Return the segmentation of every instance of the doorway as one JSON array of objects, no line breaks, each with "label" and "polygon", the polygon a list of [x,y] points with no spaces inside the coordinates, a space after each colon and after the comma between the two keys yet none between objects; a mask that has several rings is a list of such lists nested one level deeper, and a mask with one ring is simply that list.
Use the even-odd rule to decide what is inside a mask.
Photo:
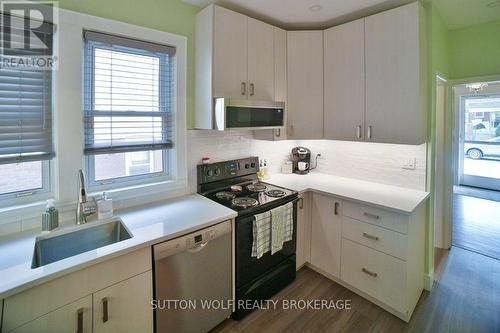
[{"label": "doorway", "polygon": [[456,246],[500,260],[500,112],[500,82],[473,82],[454,86],[455,101],[454,106],[455,119],[454,152],[454,178],[452,232],[452,244]]}]

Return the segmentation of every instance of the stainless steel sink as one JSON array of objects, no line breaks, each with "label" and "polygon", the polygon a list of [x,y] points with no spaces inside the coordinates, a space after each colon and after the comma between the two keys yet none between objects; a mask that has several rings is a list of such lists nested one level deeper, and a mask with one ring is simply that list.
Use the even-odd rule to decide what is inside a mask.
[{"label": "stainless steel sink", "polygon": [[36,268],[73,256],[125,240],[133,237],[131,233],[126,227],[121,220],[117,219],[107,222],[90,222],[86,225],[74,227],[72,230],[60,232],[56,231],[48,235],[41,235],[36,238],[32,263],[32,268]]}]

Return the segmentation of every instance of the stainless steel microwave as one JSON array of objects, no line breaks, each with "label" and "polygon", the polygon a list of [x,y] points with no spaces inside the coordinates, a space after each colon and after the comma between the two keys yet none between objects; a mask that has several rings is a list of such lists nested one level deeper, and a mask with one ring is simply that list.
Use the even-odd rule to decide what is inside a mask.
[{"label": "stainless steel microwave", "polygon": [[276,129],[284,126],[285,102],[242,100],[227,98],[214,98],[214,107],[213,128],[219,130],[247,130],[270,129]]}]

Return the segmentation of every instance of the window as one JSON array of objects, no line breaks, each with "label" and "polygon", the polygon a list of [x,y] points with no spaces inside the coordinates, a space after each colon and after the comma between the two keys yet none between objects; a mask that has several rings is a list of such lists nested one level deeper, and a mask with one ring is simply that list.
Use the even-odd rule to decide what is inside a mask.
[{"label": "window", "polygon": [[[49,166],[49,160],[54,156],[52,137],[52,71],[48,70],[26,69],[18,69],[6,67],[0,67],[0,199],[4,200],[50,191]],[[53,37],[52,32],[44,31],[38,31],[39,34],[44,34],[43,39],[50,42]],[[11,33],[22,34],[23,30],[11,28]]]},{"label": "window", "polygon": [[90,182],[93,186],[106,185],[110,187],[128,182],[140,183],[169,177],[169,156],[174,144],[173,140],[174,126],[173,104],[174,98],[174,62],[175,48],[167,46],[99,33],[85,31],[85,82],[84,89],[85,107],[84,114],[86,163]]}]

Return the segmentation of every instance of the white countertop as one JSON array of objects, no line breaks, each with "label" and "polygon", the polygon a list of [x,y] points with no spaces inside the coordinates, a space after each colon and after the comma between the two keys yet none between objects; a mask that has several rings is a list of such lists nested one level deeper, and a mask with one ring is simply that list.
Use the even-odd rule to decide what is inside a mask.
[{"label": "white countertop", "polygon": [[31,267],[35,238],[39,235],[39,231],[28,232],[0,238],[0,299],[13,295],[34,286],[63,275],[127,253],[201,229],[232,218],[236,217],[236,212],[200,195],[196,194],[162,202],[132,208],[117,212],[116,217],[120,217],[134,237],[123,241],[61,260],[45,266],[33,269]]},{"label": "white countertop", "polygon": [[265,180],[266,182],[301,192],[311,191],[359,202],[391,210],[399,213],[410,214],[429,196],[428,192],[371,182],[349,178],[340,177],[316,172],[312,172],[306,175],[290,174],[276,174]]}]

